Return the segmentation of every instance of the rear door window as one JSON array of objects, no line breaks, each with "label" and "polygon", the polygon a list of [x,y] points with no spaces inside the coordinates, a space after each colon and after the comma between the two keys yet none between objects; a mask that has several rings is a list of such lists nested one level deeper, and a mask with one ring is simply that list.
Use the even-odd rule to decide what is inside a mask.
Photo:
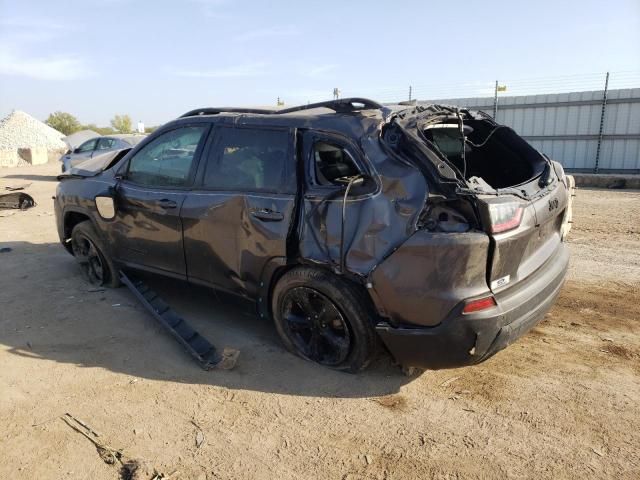
[{"label": "rear door window", "polygon": [[114,138],[102,138],[98,141],[97,150],[107,150],[113,148],[114,145],[116,141]]},{"label": "rear door window", "polygon": [[292,182],[288,181],[291,177],[295,178],[295,171],[289,167],[290,149],[290,136],[288,130],[268,130],[248,128],[237,128],[219,127],[218,132],[218,138],[206,168],[203,183],[206,188],[221,190],[260,191],[279,192],[288,190]]},{"label": "rear door window", "polygon": [[335,143],[324,141],[315,141],[313,148],[313,158],[314,184],[322,186],[340,185],[348,182],[350,178],[361,173],[350,153],[343,147]]},{"label": "rear door window", "polygon": [[208,126],[187,126],[168,131],[151,141],[135,154],[130,160],[127,175],[127,180],[141,185],[179,187],[187,185],[198,148],[202,145]]}]

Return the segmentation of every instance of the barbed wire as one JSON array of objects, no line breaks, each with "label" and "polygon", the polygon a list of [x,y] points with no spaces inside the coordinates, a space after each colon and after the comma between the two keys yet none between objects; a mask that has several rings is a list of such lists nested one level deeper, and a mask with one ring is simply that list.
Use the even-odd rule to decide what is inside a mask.
[{"label": "barbed wire", "polygon": [[[411,99],[430,100],[481,97],[494,97],[496,80],[490,80],[459,83],[429,83],[408,84],[403,87],[391,87],[352,89],[341,90],[341,97],[360,96],[369,97],[385,103],[410,100],[409,95]],[[594,72],[596,73],[571,74],[543,77],[497,79],[499,85],[506,87],[506,91],[499,91],[499,97],[514,96],[525,96],[541,94],[562,93],[604,90],[606,72]],[[626,71],[613,71],[609,73],[609,89],[640,88],[640,70],[628,70]],[[331,99],[331,89],[324,95],[316,95],[306,100],[310,102]]]}]

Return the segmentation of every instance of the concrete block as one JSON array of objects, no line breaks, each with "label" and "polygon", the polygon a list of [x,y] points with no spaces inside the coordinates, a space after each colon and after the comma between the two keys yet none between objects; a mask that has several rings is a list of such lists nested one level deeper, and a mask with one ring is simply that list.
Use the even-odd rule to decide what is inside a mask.
[{"label": "concrete block", "polygon": [[33,165],[37,165],[46,164],[48,161],[48,155],[46,147],[35,147],[31,148],[18,148],[18,155],[27,163]]},{"label": "concrete block", "polygon": [[59,161],[61,156],[66,153],[67,149],[57,149],[55,150],[48,150],[48,161],[51,162],[55,162]]},{"label": "concrete block", "polygon": [[593,174],[571,173],[574,177],[576,186],[579,187],[603,188],[610,189],[640,189],[640,175],[616,174]]},{"label": "concrete block", "polygon": [[16,150],[14,149],[12,150],[0,150],[0,167],[14,167],[18,166],[20,159]]}]

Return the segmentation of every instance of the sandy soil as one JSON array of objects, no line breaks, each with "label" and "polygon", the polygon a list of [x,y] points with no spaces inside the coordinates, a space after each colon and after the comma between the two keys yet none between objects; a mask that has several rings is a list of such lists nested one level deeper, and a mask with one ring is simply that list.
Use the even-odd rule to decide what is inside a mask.
[{"label": "sandy soil", "polygon": [[121,466],[105,464],[92,443],[60,420],[65,411],[87,423],[101,435],[96,440],[122,450],[127,458],[139,458],[171,479],[289,479],[634,478],[640,475],[640,192],[578,190],[574,222],[570,243],[573,256],[569,279],[560,298],[544,322],[516,343],[478,367],[428,372],[407,378],[384,356],[360,376],[337,373],[296,358],[283,350],[271,325],[256,318],[245,307],[218,301],[210,291],[187,288],[179,283],[157,280],[154,284],[177,310],[217,344],[241,349],[239,365],[231,372],[203,372],[156,324],[126,289],[91,291],[70,257],[58,243],[51,204],[58,165],[0,171],[0,185],[28,180],[34,183],[27,190],[39,201],[36,208],[0,218],[0,246],[14,249],[0,257],[0,479],[118,479]]}]

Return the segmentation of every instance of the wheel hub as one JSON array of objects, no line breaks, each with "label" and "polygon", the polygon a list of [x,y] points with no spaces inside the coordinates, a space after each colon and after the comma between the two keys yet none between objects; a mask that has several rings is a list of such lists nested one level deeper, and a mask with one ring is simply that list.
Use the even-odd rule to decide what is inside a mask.
[{"label": "wheel hub", "polygon": [[327,297],[318,291],[308,287],[296,287],[286,293],[282,303],[282,314],[288,335],[298,350],[304,357],[316,362],[329,366],[336,365],[344,361],[349,354],[351,343],[351,337],[346,320],[334,303]]},{"label": "wheel hub", "polygon": [[103,260],[98,250],[93,242],[85,235],[81,235],[72,242],[73,253],[85,276],[91,284],[100,285],[104,284],[104,269]]}]

